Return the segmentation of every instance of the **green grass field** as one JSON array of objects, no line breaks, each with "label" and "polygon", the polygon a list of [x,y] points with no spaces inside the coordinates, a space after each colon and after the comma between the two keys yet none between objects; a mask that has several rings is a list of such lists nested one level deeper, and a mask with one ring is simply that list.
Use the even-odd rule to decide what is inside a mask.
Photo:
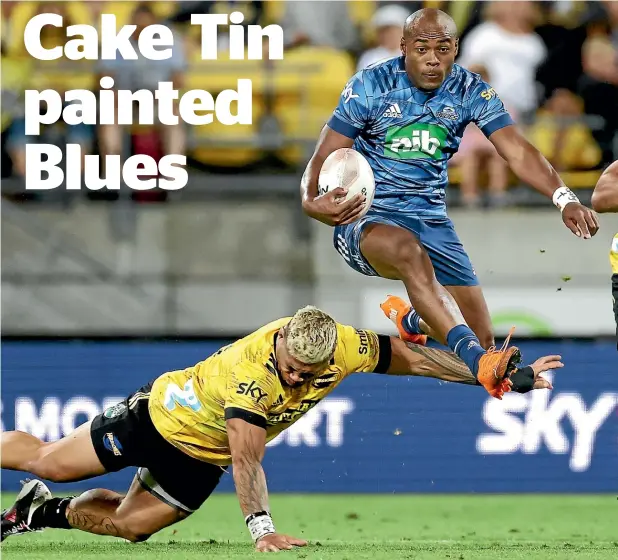
[{"label": "green grass field", "polygon": [[[290,558],[353,560],[364,558],[384,560],[397,558],[475,560],[496,559],[618,559],[618,502],[615,496],[407,496],[403,495],[375,496],[323,496],[273,495],[271,506],[278,530],[308,540],[308,547],[281,553]],[[7,560],[80,560],[136,558],[152,560],[201,559],[205,557],[228,560],[255,556],[235,496],[223,494],[214,496],[192,517],[155,535],[146,543],[132,544],[115,539],[98,537],[75,531],[52,530],[8,539],[2,544],[2,557]],[[13,495],[2,495],[3,508],[12,503]]]}]

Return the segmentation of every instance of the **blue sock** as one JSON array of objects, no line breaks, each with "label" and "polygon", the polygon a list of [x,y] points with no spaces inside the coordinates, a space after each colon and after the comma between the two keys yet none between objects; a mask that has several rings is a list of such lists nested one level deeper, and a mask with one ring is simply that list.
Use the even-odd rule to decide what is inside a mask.
[{"label": "blue sock", "polygon": [[420,317],[416,311],[412,308],[404,317],[402,320],[402,325],[405,331],[409,334],[423,334],[420,329]]},{"label": "blue sock", "polygon": [[478,363],[480,359],[486,352],[482,347],[478,339],[472,330],[467,326],[462,324],[455,327],[448,332],[447,339],[447,343],[451,350],[455,353],[463,360],[476,378],[478,371]]}]

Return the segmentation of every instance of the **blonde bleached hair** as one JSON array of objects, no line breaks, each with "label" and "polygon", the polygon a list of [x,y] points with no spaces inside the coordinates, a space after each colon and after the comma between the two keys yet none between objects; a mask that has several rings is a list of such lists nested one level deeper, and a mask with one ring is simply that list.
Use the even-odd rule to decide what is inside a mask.
[{"label": "blonde bleached hair", "polygon": [[306,306],[295,313],[286,327],[286,347],[291,356],[304,364],[310,365],[328,361],[334,354],[337,342],[337,329],[336,322],[328,314],[313,306]]}]

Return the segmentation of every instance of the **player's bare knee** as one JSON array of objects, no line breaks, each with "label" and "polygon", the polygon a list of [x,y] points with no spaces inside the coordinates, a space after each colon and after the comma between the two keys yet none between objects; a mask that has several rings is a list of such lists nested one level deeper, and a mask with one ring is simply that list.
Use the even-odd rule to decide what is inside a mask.
[{"label": "player's bare knee", "polygon": [[422,286],[427,284],[422,273],[423,267],[423,249],[412,237],[405,243],[399,243],[393,253],[393,266],[399,273],[406,285],[411,284]]},{"label": "player's bare knee", "polygon": [[116,522],[121,537],[133,543],[138,543],[147,541],[151,536],[161,530],[161,529],[168,524],[158,527],[153,527],[152,520],[145,520],[142,518],[125,518],[119,517]]},{"label": "player's bare knee", "polygon": [[128,529],[123,537],[130,542],[135,543],[139,543],[147,541],[152,535],[152,533],[136,532],[129,530]]},{"label": "player's bare knee", "polygon": [[154,522],[152,518],[144,517],[143,513],[135,510],[127,512],[120,507],[116,509],[116,514],[113,520],[114,524],[119,532],[118,536],[133,543],[138,543],[146,541],[154,534],[170,524],[184,519],[189,515],[178,511],[176,519],[172,520],[168,519],[159,526]]},{"label": "player's bare knee", "polygon": [[118,536],[130,542],[135,543],[143,542],[149,539],[156,531],[152,531],[151,527],[148,527],[144,520],[133,516],[127,517],[122,516],[117,510],[116,515],[112,520],[113,524],[115,525]]},{"label": "player's bare knee", "polygon": [[40,478],[53,482],[65,482],[71,479],[67,475],[66,469],[56,459],[54,454],[50,453],[49,444],[44,444],[39,450],[35,457],[28,462],[25,470]]},{"label": "player's bare knee", "polygon": [[52,482],[64,482],[68,481],[66,474],[62,472],[62,470],[59,466],[52,463],[52,462],[41,461],[39,462],[33,462],[26,470],[39,478]]}]

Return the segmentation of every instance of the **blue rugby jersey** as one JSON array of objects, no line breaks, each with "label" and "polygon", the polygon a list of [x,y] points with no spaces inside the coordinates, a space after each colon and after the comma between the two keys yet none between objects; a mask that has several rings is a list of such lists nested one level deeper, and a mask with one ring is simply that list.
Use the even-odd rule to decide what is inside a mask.
[{"label": "blue rugby jersey", "polygon": [[446,216],[445,191],[448,183],[447,162],[458,149],[464,130],[469,123],[475,123],[487,137],[500,128],[514,123],[493,88],[477,75],[455,64],[440,88],[432,92],[425,92],[413,86],[406,73],[403,56],[377,63],[356,73],[345,86],[337,106],[328,122],[330,128],[354,140],[353,148],[365,156],[375,173],[376,192],[372,208],[387,211],[408,212],[429,217]]}]

